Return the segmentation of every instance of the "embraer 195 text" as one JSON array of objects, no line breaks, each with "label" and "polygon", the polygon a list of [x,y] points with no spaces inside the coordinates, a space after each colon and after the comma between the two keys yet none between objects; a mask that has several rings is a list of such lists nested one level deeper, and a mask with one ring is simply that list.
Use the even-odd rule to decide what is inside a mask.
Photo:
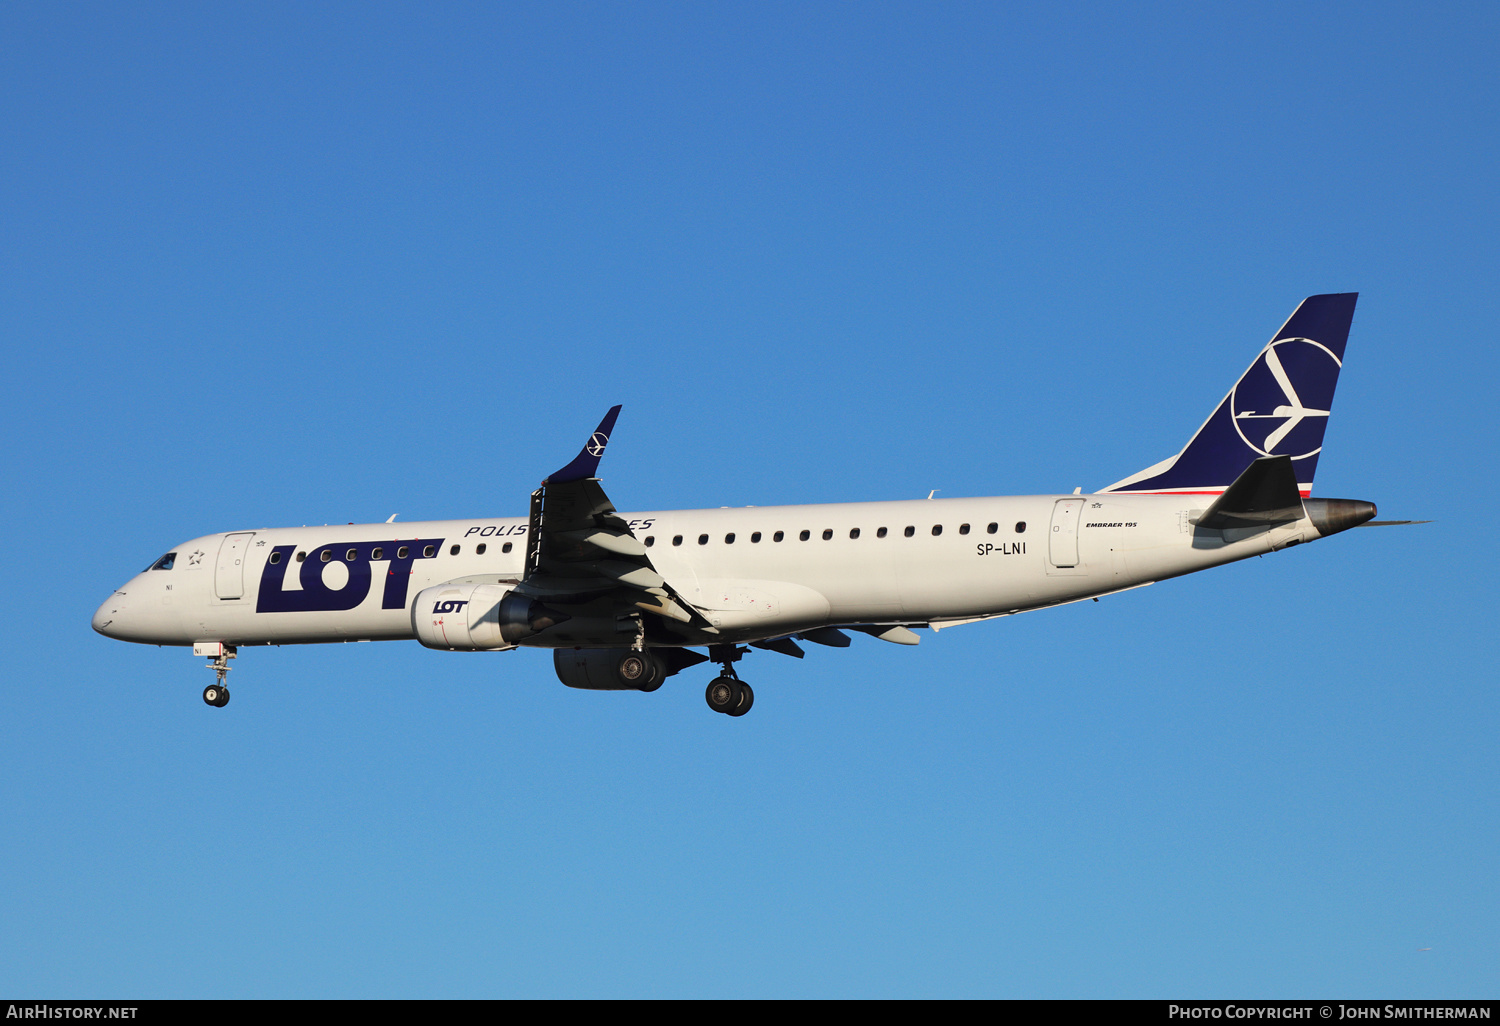
[{"label": "embraer 195 text", "polygon": [[1352,293],[1314,296],[1303,301],[1180,453],[1094,493],[629,513],[617,513],[595,474],[620,408],[611,409],[577,456],[532,493],[529,516],[241,531],[196,538],[177,546],[113,593],[92,618],[93,628],[107,637],[149,644],[191,646],[217,674],[202,696],[209,705],[226,705],[228,660],[245,646],[406,639],[447,651],[502,651],[523,647],[552,648],[558,679],[576,689],[653,691],[674,674],[703,661],[722,666],[705,693],[711,709],[736,717],[748,711],[755,697],[734,666],[752,647],[801,658],[800,641],[846,648],[851,630],[904,646],[918,644],[917,628],[938,629],[1109,594],[1314,540],[1364,524],[1377,513],[1370,501],[1309,498],[1357,297]]}]

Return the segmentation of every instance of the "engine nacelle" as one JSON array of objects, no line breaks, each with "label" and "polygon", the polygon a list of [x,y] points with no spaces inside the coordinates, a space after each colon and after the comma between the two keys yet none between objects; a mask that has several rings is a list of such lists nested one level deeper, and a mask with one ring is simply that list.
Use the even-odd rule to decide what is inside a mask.
[{"label": "engine nacelle", "polygon": [[514,648],[524,642],[529,646],[562,648],[585,644],[603,647],[632,637],[638,629],[636,620],[625,617],[573,617],[549,606],[544,602],[515,592],[510,584],[453,583],[425,589],[417,594],[411,612],[413,631],[420,642],[430,648],[454,651],[493,651]]},{"label": "engine nacelle", "polygon": [[456,651],[495,651],[514,648],[524,632],[513,628],[507,629],[502,617],[507,600],[527,602],[522,597],[513,595],[509,586],[494,584],[449,584],[428,588],[418,593],[412,605],[412,625],[417,638],[426,647]]}]

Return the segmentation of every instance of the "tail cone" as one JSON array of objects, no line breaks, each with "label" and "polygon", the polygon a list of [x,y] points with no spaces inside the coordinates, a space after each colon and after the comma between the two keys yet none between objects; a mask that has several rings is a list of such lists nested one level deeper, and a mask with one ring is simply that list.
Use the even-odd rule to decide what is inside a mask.
[{"label": "tail cone", "polygon": [[1356,527],[1374,518],[1378,514],[1374,503],[1361,500],[1329,499],[1305,499],[1303,504],[1307,514],[1320,534],[1325,537]]}]

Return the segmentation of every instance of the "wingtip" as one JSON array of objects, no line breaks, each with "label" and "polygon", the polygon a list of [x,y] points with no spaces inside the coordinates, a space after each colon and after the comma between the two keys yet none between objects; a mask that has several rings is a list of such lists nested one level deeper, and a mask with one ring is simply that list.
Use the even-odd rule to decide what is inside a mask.
[{"label": "wingtip", "polygon": [[599,462],[606,448],[616,420],[623,404],[618,404],[609,409],[573,461],[544,480],[542,485],[580,480],[595,476]]}]

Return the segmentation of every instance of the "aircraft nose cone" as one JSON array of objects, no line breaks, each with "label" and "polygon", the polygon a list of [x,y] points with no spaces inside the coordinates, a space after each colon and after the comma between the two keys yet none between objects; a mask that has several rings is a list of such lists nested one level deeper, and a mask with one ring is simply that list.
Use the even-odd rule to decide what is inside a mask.
[{"label": "aircraft nose cone", "polygon": [[93,616],[91,623],[93,629],[104,636],[118,639],[123,636],[120,630],[125,597],[121,592],[115,591],[98,609]]}]

